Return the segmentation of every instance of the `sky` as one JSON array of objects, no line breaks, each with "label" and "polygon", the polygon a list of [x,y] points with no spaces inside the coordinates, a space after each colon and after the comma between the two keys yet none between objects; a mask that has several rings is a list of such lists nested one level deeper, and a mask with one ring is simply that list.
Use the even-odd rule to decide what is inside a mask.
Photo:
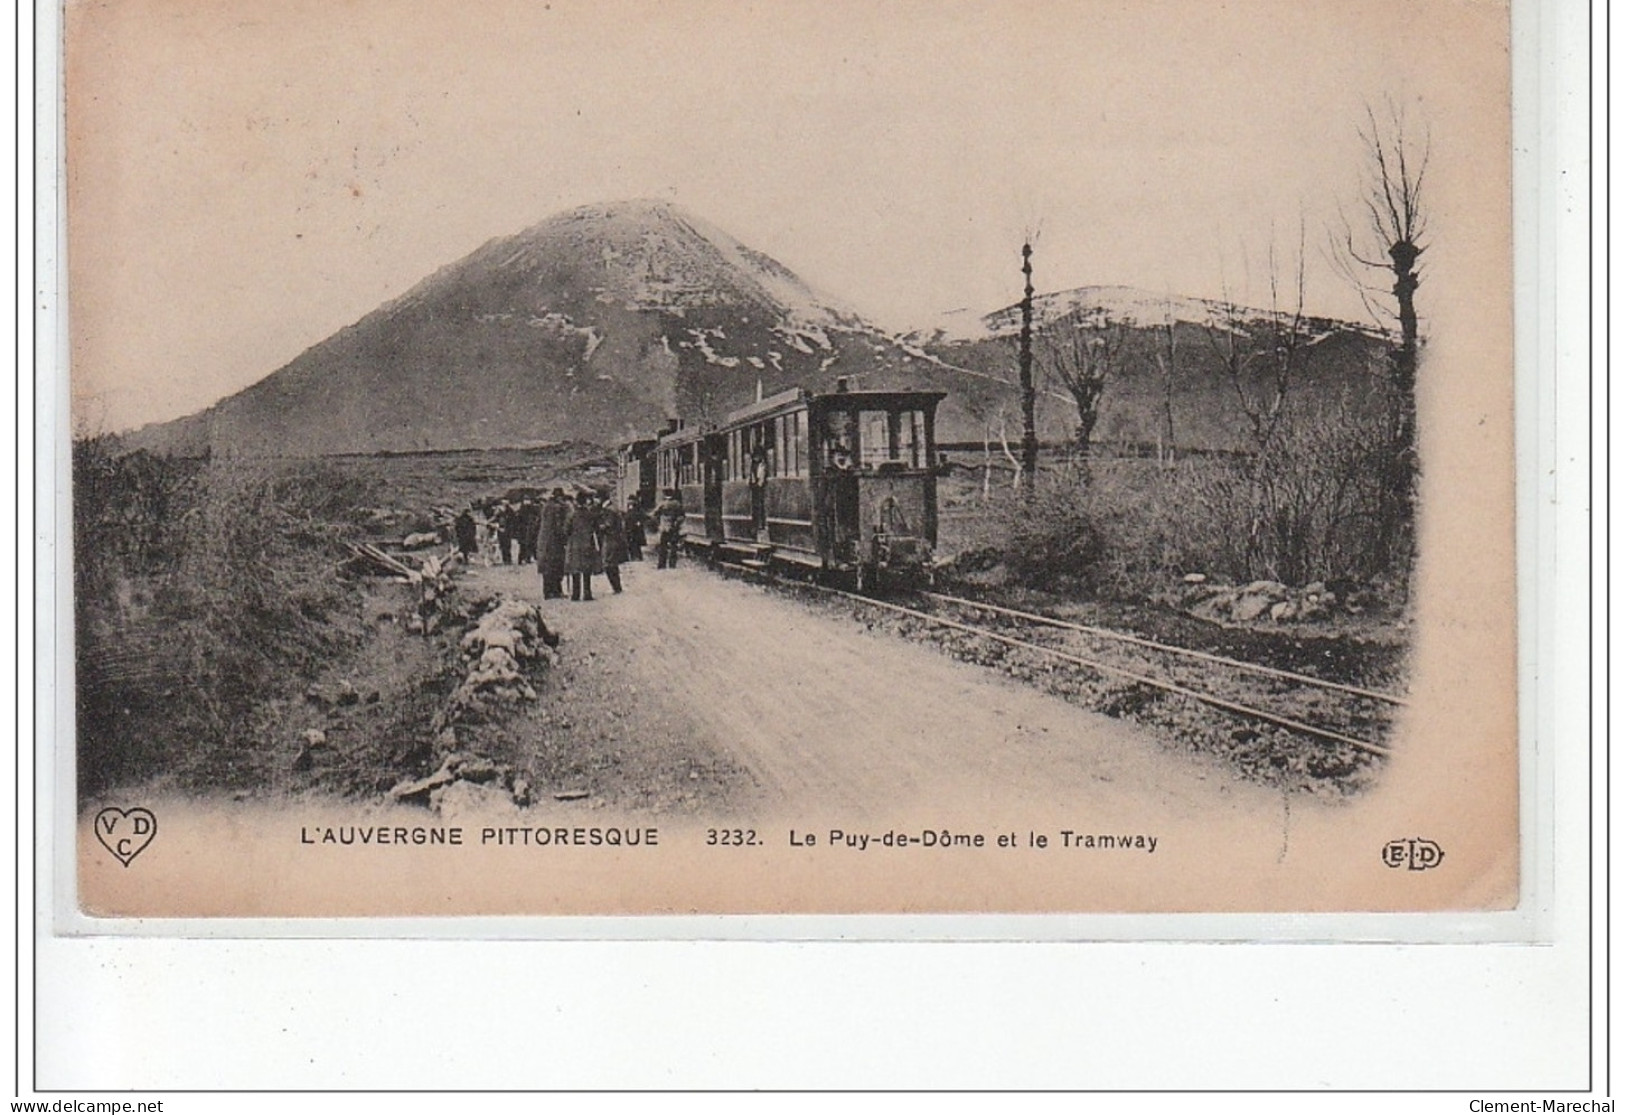
[{"label": "sky", "polygon": [[1487,0],[1154,0],[1095,4],[1085,0],[740,2],[307,0],[70,0],[65,29],[69,324],[76,428],[110,432],[191,413],[241,389],[483,243],[580,204],[637,197],[667,198],[789,266],[812,285],[888,328],[928,327],[944,311],[988,312],[1020,298],[1019,245],[1035,235],[1035,285],[1042,291],[1109,283],[1189,295],[1266,301],[1269,244],[1288,262],[1304,227],[1309,306],[1328,315],[1364,318],[1358,296],[1327,260],[1328,231],[1358,194],[1364,106],[1394,103],[1429,134],[1433,246],[1424,283],[1463,297],[1470,284],[1447,280],[1507,263],[1509,201],[1506,7]]}]

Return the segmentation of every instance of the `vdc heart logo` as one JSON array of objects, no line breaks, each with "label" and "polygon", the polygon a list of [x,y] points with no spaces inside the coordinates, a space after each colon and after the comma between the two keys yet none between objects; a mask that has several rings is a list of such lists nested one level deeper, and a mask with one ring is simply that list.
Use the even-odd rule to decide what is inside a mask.
[{"label": "vdc heart logo", "polygon": [[157,832],[157,819],[149,809],[139,807],[126,810],[109,807],[98,812],[93,823],[98,840],[126,867],[152,842]]}]

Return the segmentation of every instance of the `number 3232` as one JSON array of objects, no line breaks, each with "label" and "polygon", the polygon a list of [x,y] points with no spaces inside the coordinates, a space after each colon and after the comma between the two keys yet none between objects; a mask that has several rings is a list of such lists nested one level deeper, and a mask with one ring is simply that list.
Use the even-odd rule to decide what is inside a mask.
[{"label": "number 3232", "polygon": [[761,843],[754,829],[718,829],[712,828],[706,830],[706,845],[711,846],[730,846],[734,847],[757,846]]}]

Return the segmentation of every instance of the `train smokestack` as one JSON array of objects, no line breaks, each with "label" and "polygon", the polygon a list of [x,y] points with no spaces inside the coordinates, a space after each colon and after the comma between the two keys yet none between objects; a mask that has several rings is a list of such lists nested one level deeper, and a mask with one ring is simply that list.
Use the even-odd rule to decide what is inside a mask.
[{"label": "train smokestack", "polygon": [[843,376],[836,378],[835,387],[836,393],[846,393],[849,389],[849,381],[847,377]]}]

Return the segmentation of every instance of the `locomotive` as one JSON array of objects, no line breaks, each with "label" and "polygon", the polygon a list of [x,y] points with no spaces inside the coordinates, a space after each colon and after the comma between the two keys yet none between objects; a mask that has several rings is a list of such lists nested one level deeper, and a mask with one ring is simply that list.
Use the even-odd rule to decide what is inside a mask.
[{"label": "locomotive", "polygon": [[679,420],[657,437],[628,442],[619,449],[620,497],[650,507],[657,493],[677,488],[684,506],[683,546],[713,562],[723,560],[761,571],[810,574],[846,581],[867,592],[886,580],[929,579],[937,537],[935,418],[943,391],[854,391],[841,379],[833,392],[816,394],[794,387],[732,411],[720,424],[686,424]]}]

